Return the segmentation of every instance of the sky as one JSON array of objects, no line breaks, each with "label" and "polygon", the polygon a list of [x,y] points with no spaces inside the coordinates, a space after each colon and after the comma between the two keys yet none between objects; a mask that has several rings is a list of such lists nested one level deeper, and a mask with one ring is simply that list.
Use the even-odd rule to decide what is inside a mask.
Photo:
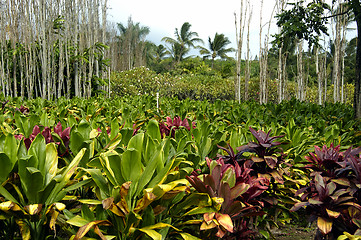
[{"label": "sky", "polygon": [[[175,38],[174,33],[176,28],[180,29],[184,22],[188,22],[192,25],[190,30],[198,33],[200,38],[205,42],[205,46],[208,47],[208,37],[214,38],[215,33],[225,34],[232,43],[228,46],[236,49],[236,39],[235,20],[234,13],[236,13],[238,19],[240,14],[241,0],[225,0],[221,1],[209,0],[151,0],[134,0],[130,1],[112,0],[108,0],[108,19],[110,22],[127,24],[128,18],[132,17],[133,22],[139,22],[141,26],[149,26],[150,32],[146,39],[158,44],[167,45],[160,40],[164,37],[170,37]],[[253,10],[250,29],[250,43],[251,59],[258,55],[260,42],[259,36],[260,26],[260,20],[261,0],[250,0]],[[276,19],[271,17],[275,4],[276,0],[264,0],[262,11],[262,23],[263,26],[262,43],[268,30],[268,23],[271,18],[271,24],[270,33],[273,34],[277,32]],[[244,56],[246,49],[246,28],[242,51]],[[229,56],[235,56],[235,53],[230,53]],[[196,55],[199,53],[193,51],[192,54]],[[273,16],[277,13],[275,9]],[[238,30],[239,28],[239,19],[238,21]]]}]

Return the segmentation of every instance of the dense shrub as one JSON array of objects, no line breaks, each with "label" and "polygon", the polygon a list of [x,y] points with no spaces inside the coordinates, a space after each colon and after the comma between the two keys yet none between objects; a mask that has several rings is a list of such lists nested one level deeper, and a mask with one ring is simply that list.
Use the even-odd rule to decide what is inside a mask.
[{"label": "dense shrub", "polygon": [[[192,60],[180,63],[170,72],[159,74],[144,67],[135,68],[128,71],[116,72],[112,74],[112,91],[114,96],[135,95],[150,95],[155,96],[156,92],[159,92],[161,96],[170,97],[177,97],[181,99],[191,98],[189,99],[203,100],[207,99],[212,101],[216,99],[229,100],[234,98],[234,77],[223,78],[230,75],[217,72],[201,61]],[[278,103],[278,84],[276,80],[268,80],[267,88],[268,92],[267,94],[268,102],[273,103]],[[251,77],[249,84],[249,100],[259,101],[259,77]],[[318,103],[318,89],[315,84],[314,86],[307,87],[305,102]],[[288,81],[285,93],[285,100],[290,100],[296,96],[297,88],[297,82]],[[352,104],[354,88],[352,84],[346,84],[344,88],[345,104]],[[326,101],[333,102],[333,84],[327,87],[327,94]],[[241,83],[241,100],[244,101],[244,79],[242,76]]]},{"label": "dense shrub", "polygon": [[112,91],[114,95],[122,96],[127,95],[150,95],[155,96],[157,91],[161,96],[172,97],[176,96],[180,99],[184,99],[188,98],[201,100],[205,99],[214,100],[218,98],[223,99],[232,99],[234,95],[233,80],[224,78],[219,75],[213,74],[208,75],[194,74],[185,68],[183,74],[171,75],[170,73],[158,74],[144,67],[140,67],[127,71],[113,73],[112,78]]}]

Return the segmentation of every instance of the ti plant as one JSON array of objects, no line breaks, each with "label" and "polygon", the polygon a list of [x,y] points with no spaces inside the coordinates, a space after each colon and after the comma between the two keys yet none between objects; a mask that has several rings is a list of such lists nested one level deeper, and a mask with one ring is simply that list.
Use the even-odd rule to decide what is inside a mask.
[{"label": "ti plant", "polygon": [[[172,120],[171,118],[167,116],[166,121],[166,123],[162,122],[161,122],[159,126],[161,134],[162,137],[171,135],[174,139],[175,135],[175,131],[183,127],[189,131],[191,128],[189,124],[188,119],[186,118],[183,120],[181,120],[181,118],[177,116]],[[192,122],[192,128],[195,128],[195,124],[196,123]]]},{"label": "ti plant", "polygon": [[253,174],[258,174],[258,176],[263,177],[269,179],[273,178],[277,183],[283,184],[284,181],[282,176],[284,172],[281,165],[284,161],[284,155],[281,148],[277,147],[282,144],[279,142],[275,142],[276,139],[283,137],[283,135],[270,137],[271,130],[266,133],[264,131],[260,130],[257,131],[250,127],[249,129],[254,137],[256,138],[257,142],[251,142],[246,145],[241,146],[237,148],[239,155],[246,153],[253,153],[256,155],[251,155],[249,160],[247,157],[241,160],[245,160],[247,165],[254,170]]},{"label": "ti plant", "polygon": [[[156,223],[155,220],[165,209],[164,205],[159,204],[165,199],[171,199],[180,193],[184,193],[188,188],[186,179],[180,177],[178,172],[181,162],[186,162],[181,152],[176,152],[171,143],[169,137],[162,139],[157,121],[151,120],[148,124],[146,131],[138,133],[131,138],[126,147],[120,146],[122,135],[118,134],[111,144],[88,164],[89,168],[82,168],[93,181],[97,200],[94,204],[102,204],[95,218],[91,217],[85,218],[79,215],[67,215],[67,223],[81,228],[74,234],[74,239],[79,239],[93,232],[88,232],[93,227],[96,234],[102,237],[102,230],[106,229],[110,236],[119,239],[138,239],[146,236],[152,239],[163,239],[171,231],[185,238],[189,235],[170,225],[171,221],[161,220]],[[85,200],[78,200],[82,203],[93,203],[92,199]]]},{"label": "ti plant", "polygon": [[23,239],[46,239],[47,235],[51,234],[51,231],[56,232],[56,221],[60,212],[64,210],[66,206],[61,202],[70,188],[75,189],[84,185],[89,181],[80,182],[75,185],[71,178],[84,154],[85,149],[82,149],[74,158],[66,168],[58,169],[58,160],[57,149],[55,143],[50,143],[46,144],[44,136],[40,134],[35,137],[28,150],[26,148],[23,142],[16,139],[12,134],[0,136],[0,171],[0,219],[4,219],[10,221],[15,221],[19,228]]},{"label": "ti plant", "polygon": [[[266,193],[262,195],[258,193],[254,196],[252,196],[252,201],[254,202],[258,201],[263,207],[263,211],[268,214],[265,221],[256,223],[263,228],[269,230],[272,224],[276,226],[278,222],[284,223],[290,220],[289,216],[293,214],[288,209],[287,204],[294,204],[297,200],[291,197],[294,192],[299,188],[294,189],[296,184],[294,182],[290,181],[289,172],[290,165],[285,162],[285,154],[280,146],[282,142],[274,141],[284,136],[270,136],[271,131],[265,132],[261,130],[257,131],[250,127],[249,129],[256,140],[245,145],[238,147],[236,153],[228,144],[228,148],[218,146],[228,154],[220,157],[228,163],[234,165],[236,169],[240,169],[239,165],[244,169],[243,173],[247,168],[248,174],[242,177],[246,179],[247,175],[251,176],[255,179],[262,179],[262,182],[268,181]],[[270,231],[262,231],[260,232],[266,237],[268,237]],[[261,220],[261,218],[257,218],[257,222]],[[258,192],[261,190],[257,187]]]},{"label": "ti plant", "polygon": [[313,171],[311,175],[311,180],[308,186],[297,191],[297,195],[301,197],[301,201],[295,204],[291,210],[296,211],[304,206],[311,217],[311,221],[317,221],[318,233],[315,239],[329,239],[336,238],[344,232],[352,233],[358,236],[361,232],[361,209],[359,196],[360,190],[360,180],[359,182],[361,160],[359,156],[361,148],[353,149],[350,148],[344,152],[339,152],[340,146],[335,147],[332,143],[330,147],[324,146],[321,148],[315,146],[315,152],[305,158],[310,162],[305,166]]},{"label": "ti plant", "polygon": [[248,173],[252,170],[245,167],[241,168],[236,161],[234,166],[229,164],[225,164],[221,157],[217,161],[213,161],[207,158],[207,164],[210,170],[210,174],[199,175],[194,171],[191,176],[187,176],[188,180],[197,192],[207,194],[216,202],[220,205],[211,211],[204,213],[200,230],[208,230],[216,228],[218,230],[215,234],[218,238],[235,239],[242,235],[245,239],[254,233],[249,228],[245,220],[247,216],[264,214],[258,211],[259,202],[253,202],[254,198],[259,195],[267,189],[267,179],[251,177]]}]

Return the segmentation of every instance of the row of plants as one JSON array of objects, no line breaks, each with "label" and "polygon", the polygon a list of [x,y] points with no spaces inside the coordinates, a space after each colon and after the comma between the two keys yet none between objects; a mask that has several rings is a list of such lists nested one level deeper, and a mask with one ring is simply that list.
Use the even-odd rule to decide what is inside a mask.
[{"label": "row of plants", "polygon": [[[111,77],[112,87],[112,92],[113,96],[121,96],[150,95],[155,96],[157,92],[162,96],[167,97],[176,97],[181,100],[188,98],[198,100],[208,100],[213,101],[217,99],[228,100],[234,99],[235,94],[234,90],[235,78],[231,76],[224,77],[203,64],[197,65],[182,63],[180,66],[171,72],[157,73],[144,67],[134,68],[127,71],[117,72],[113,72]],[[249,84],[248,100],[259,102],[259,77],[251,77]],[[268,80],[267,87],[268,90],[267,95],[268,102],[273,103],[278,103],[278,84],[276,80]],[[307,87],[305,102],[318,103],[318,87],[315,85]],[[297,83],[292,81],[288,81],[285,91],[285,99],[290,100],[296,96],[297,88]],[[344,102],[348,105],[353,103],[354,88],[353,84],[345,84],[344,88],[345,96]],[[333,85],[329,85],[327,89],[325,101],[333,102]],[[241,79],[241,92],[242,100],[244,100],[244,78]]]},{"label": "row of plants", "polygon": [[[317,219],[320,239],[334,235],[359,234],[359,209],[358,200],[359,190],[359,149],[351,150],[350,145],[360,146],[358,122],[353,119],[349,106],[329,104],[324,107],[292,101],[276,105],[241,104],[216,100],[215,102],[169,99],[161,98],[158,110],[155,97],[139,96],[119,99],[60,99],[56,102],[39,99],[23,101],[19,99],[4,100],[1,108],[0,157],[1,164],[0,175],[0,239],[84,239],[88,238],[113,239],[233,239],[272,238],[272,229],[286,223],[290,223],[299,217],[294,210],[304,209]],[[347,225],[338,224],[343,220],[347,220]],[[315,145],[327,147],[313,149]]]}]

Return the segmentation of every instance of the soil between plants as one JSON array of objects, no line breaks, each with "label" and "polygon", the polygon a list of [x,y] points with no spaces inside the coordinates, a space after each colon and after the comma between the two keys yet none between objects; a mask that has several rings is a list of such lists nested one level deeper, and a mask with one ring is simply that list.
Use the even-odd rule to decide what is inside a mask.
[{"label": "soil between plants", "polygon": [[286,225],[282,226],[281,225],[279,229],[275,229],[272,233],[275,239],[280,240],[313,240],[315,236],[316,232],[316,228],[313,223],[311,227],[302,227],[295,225],[289,224],[291,225]]}]

